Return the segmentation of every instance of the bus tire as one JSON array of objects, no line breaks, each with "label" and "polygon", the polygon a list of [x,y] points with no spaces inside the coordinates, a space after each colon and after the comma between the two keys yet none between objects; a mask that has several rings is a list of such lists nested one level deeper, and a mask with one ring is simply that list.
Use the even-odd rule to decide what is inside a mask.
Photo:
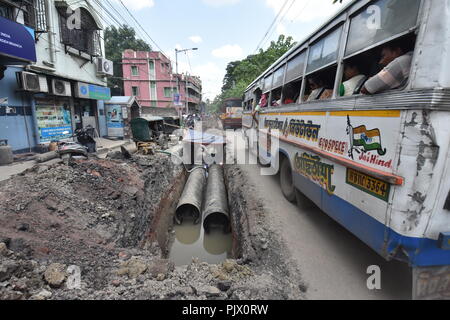
[{"label": "bus tire", "polygon": [[280,175],[280,184],[282,192],[285,198],[290,202],[295,203],[296,201],[296,190],[293,181],[292,171],[290,163],[288,158],[283,157],[281,160]]},{"label": "bus tire", "polygon": [[313,201],[311,200],[306,196],[299,190],[296,188],[295,187],[296,195],[296,202],[299,209],[304,210],[310,210],[316,208],[318,208],[317,207]]}]

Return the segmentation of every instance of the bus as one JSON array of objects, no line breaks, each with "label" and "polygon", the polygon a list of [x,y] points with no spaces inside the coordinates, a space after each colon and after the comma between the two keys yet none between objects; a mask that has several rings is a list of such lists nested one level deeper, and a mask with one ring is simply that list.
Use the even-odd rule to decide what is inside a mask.
[{"label": "bus", "polygon": [[237,129],[242,128],[242,114],[243,116],[242,99],[240,98],[228,98],[230,99],[225,99],[222,105],[220,118],[222,122],[224,129]]},{"label": "bus", "polygon": [[[386,259],[403,261],[413,268],[413,299],[450,299],[450,151],[450,0],[356,0],[350,3],[309,36],[286,53],[249,85],[244,95],[243,132],[251,150],[257,150],[260,161],[277,163],[281,190],[288,201],[301,203],[307,199]],[[411,67],[404,74],[406,81],[393,89],[374,94],[362,94],[369,78],[380,74],[380,58],[386,48],[398,48],[403,45],[402,53],[410,54]],[[360,84],[343,95],[347,67],[356,65],[361,77]],[[256,112],[253,106],[261,100],[268,101]],[[273,148],[275,137],[279,142],[278,147]]]}]

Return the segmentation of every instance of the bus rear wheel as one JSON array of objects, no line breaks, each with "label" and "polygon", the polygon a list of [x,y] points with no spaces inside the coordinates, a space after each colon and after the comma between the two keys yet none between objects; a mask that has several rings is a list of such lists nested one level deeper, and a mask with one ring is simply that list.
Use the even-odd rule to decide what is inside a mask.
[{"label": "bus rear wheel", "polygon": [[293,203],[297,202],[296,201],[296,194],[294,185],[293,181],[292,170],[290,164],[289,159],[283,157],[282,162],[281,160],[280,175],[280,183],[282,192],[285,198],[289,201]]}]

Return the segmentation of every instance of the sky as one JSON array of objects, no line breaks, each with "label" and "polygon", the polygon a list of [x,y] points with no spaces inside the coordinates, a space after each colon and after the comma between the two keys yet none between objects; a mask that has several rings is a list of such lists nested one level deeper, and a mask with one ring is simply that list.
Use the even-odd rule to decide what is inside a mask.
[{"label": "sky", "polygon": [[[276,40],[281,33],[293,37],[295,41],[301,41],[322,24],[351,0],[344,0],[342,4],[332,4],[332,0],[121,0],[145,30],[148,36],[141,30],[127,14],[119,0],[108,0],[121,14],[127,20],[127,24],[133,26],[137,31],[138,36],[150,44],[155,51],[162,51],[175,62],[175,48],[182,49],[198,48],[198,50],[185,53],[178,53],[179,72],[200,76],[203,86],[203,92],[204,100],[213,98],[220,93],[227,64],[233,61],[240,60],[251,54],[255,54],[259,44],[264,50],[269,46],[271,40]],[[269,31],[270,25],[283,8],[276,22]],[[101,1],[107,9],[107,1]],[[110,12],[119,15],[112,10]]]}]

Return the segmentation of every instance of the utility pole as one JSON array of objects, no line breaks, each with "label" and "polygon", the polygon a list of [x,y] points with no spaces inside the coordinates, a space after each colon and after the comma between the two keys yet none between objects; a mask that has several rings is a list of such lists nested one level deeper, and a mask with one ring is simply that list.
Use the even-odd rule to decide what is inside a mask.
[{"label": "utility pole", "polygon": [[[180,87],[178,73],[178,53],[190,51],[195,51],[199,49],[197,48],[183,49],[179,50],[176,48],[175,48],[176,66],[177,85],[178,94],[180,95],[180,99],[181,97],[180,91],[181,93]],[[186,102],[186,106],[187,104],[187,86],[186,88],[185,96]],[[188,111],[187,109],[187,113],[189,113]]]}]

